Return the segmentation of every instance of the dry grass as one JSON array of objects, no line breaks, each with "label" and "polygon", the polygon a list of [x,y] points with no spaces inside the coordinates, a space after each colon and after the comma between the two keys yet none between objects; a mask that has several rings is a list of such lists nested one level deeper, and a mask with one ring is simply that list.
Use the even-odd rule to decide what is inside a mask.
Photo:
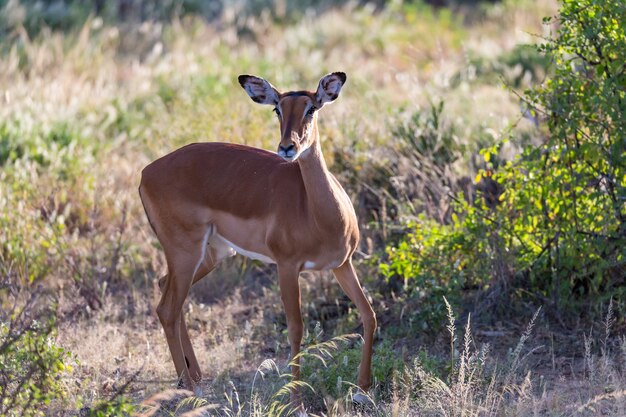
[{"label": "dry grass", "polygon": [[[262,18],[246,22],[247,36],[237,32],[236,16],[227,14],[219,26],[190,19],[167,26],[146,24],[136,28],[104,26],[94,18],[76,35],[53,34],[34,41],[19,33],[0,63],[0,119],[29,156],[0,167],[0,207],[3,218],[0,240],[21,242],[11,255],[14,269],[59,291],[62,321],[57,342],[73,353],[77,363],[65,379],[71,401],[79,398],[86,407],[115,392],[135,371],[141,371],[127,393],[138,403],[147,398],[144,413],[160,413],[158,404],[190,395],[176,391],[168,398],[158,393],[175,387],[174,369],[153,307],[159,297],[154,281],[164,270],[162,255],[146,222],[136,191],[140,170],[152,159],[192,140],[222,140],[272,148],[277,130],[271,113],[251,105],[234,81],[239,73],[257,73],[282,88],[313,87],[322,73],[340,69],[348,73],[349,81],[343,97],[320,117],[327,158],[331,164],[349,156],[357,173],[371,170],[370,161],[387,161],[391,124],[443,97],[449,119],[462,126],[462,139],[471,143],[476,133],[489,129],[497,133],[520,120],[518,101],[496,83],[473,82],[470,75],[456,85],[451,81],[468,68],[468,56],[497,57],[520,43],[534,41],[528,33],[541,33],[540,18],[555,11],[554,2],[505,1],[478,21],[464,25],[459,18],[416,12],[403,14],[392,8],[379,14],[367,7],[338,9],[282,27]],[[345,398],[325,398],[327,415],[600,415],[624,412],[626,339],[604,338],[599,346],[593,334],[585,342],[585,370],[562,378],[558,373],[537,383],[537,374],[511,362],[502,375],[495,372],[503,358],[475,346],[468,322],[463,345],[452,350],[456,368],[447,381],[415,361],[375,409],[354,410]],[[238,261],[224,266],[196,288],[186,308],[191,336],[205,376],[203,401],[188,400],[174,415],[268,415],[268,408],[250,406],[251,385],[260,363],[271,357],[284,370],[289,349],[272,270]],[[339,292],[328,276],[309,276],[304,293],[306,314],[335,298]],[[48,140],[60,123],[69,126],[69,144],[52,143]],[[73,414],[66,404],[54,404],[50,413]],[[340,327],[348,332],[355,331],[352,313]],[[281,384],[262,381],[258,386],[270,393]],[[520,361],[528,351],[515,350],[512,358]],[[353,197],[360,188],[358,183],[348,187]],[[411,350],[399,339],[394,348]],[[235,407],[235,393],[240,396],[241,407]],[[458,175],[470,174],[467,163]],[[34,272],[35,262],[44,266]]]}]

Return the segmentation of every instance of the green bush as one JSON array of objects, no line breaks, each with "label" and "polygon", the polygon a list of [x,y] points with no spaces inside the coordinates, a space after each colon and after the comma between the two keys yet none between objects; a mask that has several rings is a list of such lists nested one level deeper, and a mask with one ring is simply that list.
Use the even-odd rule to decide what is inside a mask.
[{"label": "green bush", "polygon": [[[0,260],[13,268],[21,276],[32,282],[40,280],[62,261],[62,253],[67,245],[64,236],[88,222],[88,208],[82,208],[71,201],[90,191],[93,175],[89,173],[97,145],[88,145],[86,138],[63,123],[56,123],[49,127],[37,126],[23,127],[19,122],[12,120],[0,123],[0,164],[3,186],[0,190]],[[60,184],[67,184],[69,190],[58,191]]]},{"label": "green bush", "polygon": [[[31,294],[26,301],[0,294],[3,301],[0,316],[0,416],[41,416],[53,400],[62,400],[66,395],[61,377],[65,372],[71,370],[71,358],[66,350],[56,345],[54,338],[56,324],[52,299],[40,290],[31,289]],[[16,288],[9,288],[1,291],[16,291]]]},{"label": "green bush", "polygon": [[456,218],[449,227],[423,221],[410,227],[411,232],[396,246],[387,249],[388,261],[381,266],[381,272],[390,280],[400,280],[408,297],[421,299],[420,313],[433,318],[429,311],[439,311],[437,296],[477,285],[482,289],[504,290],[553,307],[550,311],[559,314],[564,308],[582,311],[612,298],[623,301],[626,290],[623,279],[626,268],[626,65],[625,4],[620,1],[564,1],[560,11],[558,36],[538,48],[554,58],[554,76],[543,85],[526,92],[535,116],[542,114],[547,120],[546,141],[538,146],[527,146],[515,160],[500,164],[492,177],[499,144],[482,151],[487,168],[477,179],[474,189],[486,196],[484,184],[492,183],[503,189],[489,205],[480,200],[471,205],[459,200],[455,205]]},{"label": "green bush", "polygon": [[108,416],[124,417],[132,415],[137,408],[131,401],[131,399],[123,395],[126,389],[132,380],[131,378],[121,389],[119,389],[112,398],[100,401],[92,408],[83,408],[84,412],[87,417],[110,417]]},{"label": "green bush", "polygon": [[444,296],[455,306],[461,302],[462,291],[474,289],[487,290],[497,280],[496,273],[501,264],[502,242],[493,223],[486,219],[484,213],[487,209],[485,205],[473,206],[459,199],[456,205],[456,212],[451,215],[451,225],[443,225],[422,215],[417,221],[410,224],[408,235],[396,245],[386,247],[386,258],[379,266],[379,270],[386,280],[388,291],[393,291],[402,302],[404,320],[408,320],[409,328],[420,331],[438,332],[446,317],[446,310],[443,301]]},{"label": "green bush", "polygon": [[529,271],[532,288],[542,296],[551,299],[557,308],[564,307],[574,300],[585,302],[590,295],[597,304],[611,297],[624,300],[623,278],[625,269],[626,209],[626,33],[626,3],[616,0],[563,1],[558,17],[545,19],[546,23],[559,22],[558,36],[541,46],[540,50],[554,58],[554,75],[544,85],[526,93],[536,112],[546,115],[549,134],[545,143],[538,147],[526,149],[518,161],[512,162],[497,178],[507,189],[502,199],[502,206],[509,214],[514,213],[511,229],[518,231],[520,255]]}]

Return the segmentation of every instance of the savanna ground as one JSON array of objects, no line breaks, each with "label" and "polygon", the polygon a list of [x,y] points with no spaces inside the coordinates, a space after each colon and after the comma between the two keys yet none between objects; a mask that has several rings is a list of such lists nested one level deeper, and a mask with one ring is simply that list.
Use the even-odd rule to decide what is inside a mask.
[{"label": "savanna ground", "polygon": [[[204,377],[202,398],[177,390],[173,364],[154,308],[160,296],[157,280],[166,270],[160,247],[146,220],[137,192],[141,169],[156,158],[192,141],[226,141],[270,149],[277,147],[277,122],[270,108],[254,105],[237,83],[237,74],[261,75],[280,89],[314,89],[321,75],[339,70],[349,75],[340,99],[321,110],[320,121],[322,144],[329,167],[350,194],[361,223],[362,242],[356,256],[357,269],[378,317],[371,407],[357,408],[350,401],[360,350],[358,315],[329,273],[304,273],[301,279],[306,330],[303,375],[308,410],[319,415],[566,416],[626,415],[626,354],[623,253],[606,244],[598,256],[559,243],[564,228],[535,247],[532,240],[569,206],[559,204],[545,225],[516,205],[508,214],[500,211],[516,178],[494,177],[496,171],[557,135],[548,117],[529,106],[536,101],[526,91],[554,76],[553,60],[532,46],[557,35],[559,21],[542,22],[542,17],[558,15],[560,2],[532,0],[483,3],[445,2],[436,6],[417,2],[306,4],[287,1],[225,2],[96,2],[94,8],[79,2],[2,2],[0,54],[0,264],[2,412],[11,415],[280,415],[287,398],[280,389],[287,383],[288,341],[274,268],[236,256],[193,287],[184,311]],[[484,219],[501,229],[520,212],[521,226],[512,228],[521,249],[516,253]],[[586,258],[605,262],[600,272],[585,263]],[[527,199],[543,213],[550,189],[539,203]],[[616,171],[618,195],[626,178]]]}]

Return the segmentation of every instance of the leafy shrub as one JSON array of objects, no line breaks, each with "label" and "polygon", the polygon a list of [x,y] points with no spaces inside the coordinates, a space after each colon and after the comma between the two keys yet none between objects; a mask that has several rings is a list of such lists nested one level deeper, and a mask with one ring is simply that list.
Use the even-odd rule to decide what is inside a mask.
[{"label": "leafy shrub", "polygon": [[409,294],[418,294],[426,288],[428,295],[442,293],[441,288],[454,290],[462,287],[461,279],[470,279],[486,288],[497,289],[492,284],[521,295],[527,295],[553,306],[553,313],[565,308],[580,308],[591,299],[595,304],[610,297],[624,300],[626,217],[626,90],[626,36],[622,17],[626,14],[626,6],[623,2],[586,0],[581,2],[564,1],[558,20],[560,24],[558,37],[541,46],[540,50],[551,55],[555,61],[554,75],[545,85],[526,92],[536,113],[546,114],[549,134],[545,142],[538,146],[527,146],[515,160],[500,165],[495,175],[491,174],[493,156],[498,155],[498,144],[482,151],[488,167],[476,181],[494,181],[505,190],[498,194],[494,204],[471,205],[459,200],[453,206],[459,217],[448,227],[432,226],[431,232],[413,224],[409,235],[395,247],[388,248],[389,262],[382,265],[381,270],[388,279],[401,279]]},{"label": "leafy shrub", "polygon": [[432,332],[438,332],[445,318],[443,296],[458,306],[462,291],[470,289],[487,289],[497,281],[497,272],[502,263],[502,243],[493,224],[484,218],[483,210],[487,210],[484,205],[476,207],[459,199],[456,204],[457,213],[451,214],[452,224],[443,225],[422,215],[417,221],[410,224],[408,234],[396,245],[391,245],[386,248],[386,259],[378,265],[380,273],[385,277],[388,287],[387,291],[393,291],[405,307],[403,311],[410,328],[421,331],[428,330]]},{"label": "leafy shrub", "polygon": [[[0,260],[11,266],[18,274],[32,282],[40,280],[63,258],[62,253],[66,245],[64,234],[85,226],[88,220],[87,208],[72,204],[72,200],[88,192],[92,175],[89,171],[97,145],[87,145],[84,137],[63,123],[55,123],[49,129],[39,125],[26,127],[15,121],[6,121],[0,125],[0,161],[2,180],[6,187],[0,188]],[[56,192],[62,182],[69,187],[61,192]],[[82,156],[77,152],[77,148],[81,148]]]},{"label": "leafy shrub", "polygon": [[130,416],[135,409],[129,398],[125,397],[119,397],[113,400],[102,402],[96,409],[90,410],[87,414],[88,417],[100,417],[119,416],[121,417],[126,416]]},{"label": "leafy shrub", "polygon": [[136,378],[139,372],[137,372],[132,376],[114,393],[112,397],[98,402],[92,407],[85,407],[81,409],[81,414],[85,415],[88,417],[99,417],[118,416],[123,417],[130,416],[136,410],[136,406],[132,403],[130,398],[124,396],[125,391],[127,390],[129,386]]},{"label": "leafy shrub", "polygon": [[518,213],[510,227],[518,230],[520,253],[530,271],[531,284],[542,296],[551,298],[557,308],[565,306],[572,300],[584,301],[589,295],[603,299],[614,297],[624,299],[623,275],[625,270],[626,208],[624,202],[626,198],[626,67],[626,29],[623,18],[626,14],[626,3],[615,0],[564,1],[556,20],[559,24],[558,35],[539,48],[554,57],[555,75],[542,86],[526,93],[538,112],[546,115],[550,134],[546,143],[539,147],[525,150],[519,161],[512,163],[497,178],[508,189],[502,199],[507,211]]},{"label": "leafy shrub", "polygon": [[[7,416],[40,416],[52,400],[61,400],[65,397],[64,384],[60,378],[66,370],[71,370],[71,359],[69,353],[54,343],[55,324],[54,303],[50,296],[37,289],[30,289],[31,295],[25,300],[21,299],[23,295],[10,281],[6,281],[7,287],[0,289],[0,301],[2,305],[0,312],[0,414]],[[17,292],[17,297],[10,295]]]}]

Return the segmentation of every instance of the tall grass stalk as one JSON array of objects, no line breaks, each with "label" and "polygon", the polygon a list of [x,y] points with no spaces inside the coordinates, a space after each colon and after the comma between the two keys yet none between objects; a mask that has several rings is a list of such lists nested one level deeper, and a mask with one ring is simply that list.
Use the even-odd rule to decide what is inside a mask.
[{"label": "tall grass stalk", "polygon": [[446,306],[448,324],[447,322],[446,328],[450,336],[450,344],[449,348],[450,354],[450,370],[452,370],[454,366],[455,356],[456,329],[455,324],[455,319],[453,311],[451,306],[444,295],[443,299]]},{"label": "tall grass stalk", "polygon": [[515,348],[506,369],[502,369],[496,365],[489,365],[489,344],[476,349],[472,334],[470,315],[465,326],[461,351],[457,358],[455,352],[456,329],[454,325],[455,319],[452,309],[445,299],[448,312],[448,331],[450,335],[450,355],[453,361],[448,378],[445,380],[424,368],[418,360],[411,369],[407,381],[417,381],[415,399],[410,409],[416,410],[418,415],[433,415],[450,417],[481,416],[498,416],[507,415],[507,411],[516,398],[522,403],[532,396],[532,383],[530,373],[523,375],[520,382],[517,381],[520,365],[523,360],[522,351],[530,336],[539,314],[539,309],[534,315]]}]

